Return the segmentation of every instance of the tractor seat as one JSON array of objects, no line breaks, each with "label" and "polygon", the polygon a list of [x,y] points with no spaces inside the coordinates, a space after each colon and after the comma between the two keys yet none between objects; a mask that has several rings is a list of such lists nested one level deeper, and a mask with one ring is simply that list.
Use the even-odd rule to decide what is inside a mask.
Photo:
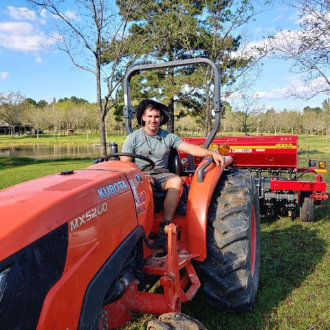
[{"label": "tractor seat", "polygon": [[[169,172],[173,173],[179,176],[183,175],[182,174],[183,167],[181,163],[179,155],[176,149],[172,147],[169,155],[168,166]],[[164,199],[166,195],[166,191],[153,190],[154,202],[154,212],[156,213],[160,211],[163,205]],[[180,205],[185,204],[184,201],[181,201],[182,198],[185,199],[187,198],[187,187],[184,185],[183,193],[180,199],[179,205],[178,206],[178,210]],[[181,211],[180,214],[185,213],[185,209],[184,211],[182,211],[183,207],[180,207]]]},{"label": "tractor seat", "polygon": [[171,148],[168,161],[168,168],[170,172],[175,174],[179,176],[183,175],[182,174],[183,167],[177,150],[175,148]]}]

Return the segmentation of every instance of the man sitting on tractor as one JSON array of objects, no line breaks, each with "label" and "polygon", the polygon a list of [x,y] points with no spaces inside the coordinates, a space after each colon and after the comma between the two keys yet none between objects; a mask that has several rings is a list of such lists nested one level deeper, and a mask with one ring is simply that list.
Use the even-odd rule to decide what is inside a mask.
[{"label": "man sitting on tractor", "polygon": [[[179,201],[182,184],[181,178],[177,175],[169,172],[168,167],[168,161],[171,148],[174,148],[181,152],[200,157],[212,156],[217,166],[224,164],[224,156],[214,151],[183,141],[176,135],[160,128],[160,126],[168,122],[169,117],[167,106],[158,102],[149,99],[145,99],[139,104],[136,115],[138,121],[142,127],[128,135],[123,145],[122,152],[138,154],[149,158],[155,163],[155,167],[148,173],[148,180],[156,190],[166,191],[166,195],[163,206],[163,219],[160,225],[160,232],[163,232],[165,225],[169,224],[173,217]],[[136,158],[136,164],[141,170],[145,165],[145,161]],[[132,157],[121,156],[121,161],[132,161]]]}]

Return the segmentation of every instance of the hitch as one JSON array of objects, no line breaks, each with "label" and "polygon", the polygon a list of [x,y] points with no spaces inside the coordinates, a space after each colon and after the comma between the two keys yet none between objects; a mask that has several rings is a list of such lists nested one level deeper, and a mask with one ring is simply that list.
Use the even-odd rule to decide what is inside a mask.
[{"label": "hitch", "polygon": [[[181,303],[192,299],[197,292],[200,286],[200,282],[196,273],[190,261],[195,255],[190,254],[178,243],[177,239],[178,227],[173,224],[165,226],[165,232],[168,236],[167,254],[161,250],[156,250],[146,261],[144,268],[145,273],[160,276],[160,283],[163,287],[165,293],[154,293],[139,291],[138,286],[138,281],[134,280],[128,287],[123,295],[117,300],[103,307],[102,313],[99,323],[99,328],[116,328],[122,326],[130,320],[132,312],[143,312],[158,315],[170,312],[181,312]],[[180,279],[180,270],[185,269],[181,273],[184,273]]]}]

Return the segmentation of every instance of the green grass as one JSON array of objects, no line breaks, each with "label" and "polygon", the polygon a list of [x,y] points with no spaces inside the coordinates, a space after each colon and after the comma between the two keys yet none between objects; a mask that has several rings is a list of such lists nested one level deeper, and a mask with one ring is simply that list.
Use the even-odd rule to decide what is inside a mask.
[{"label": "green grass", "polygon": [[[328,329],[330,322],[329,306],[330,294],[329,288],[330,268],[330,240],[329,236],[330,228],[330,200],[326,200],[320,207],[315,208],[315,223],[303,223],[298,219],[282,218],[276,219],[262,218],[261,231],[261,258],[260,281],[255,306],[252,312],[244,314],[233,314],[220,312],[207,305],[204,293],[200,290],[194,300],[183,305],[182,311],[197,318],[209,329]],[[74,169],[88,166],[94,161],[90,159],[40,160],[25,158],[1,157],[0,162],[0,188],[33,178],[67,169]],[[330,160],[330,143],[326,143],[325,137],[300,137],[301,163],[305,167],[310,156],[321,157],[317,160]],[[148,320],[153,319],[152,315],[136,315],[132,321],[123,329],[145,329]],[[325,174],[323,179],[330,183],[330,174]]]},{"label": "green grass", "polygon": [[[288,218],[273,220],[262,218],[261,233],[261,262],[259,287],[253,312],[242,314],[234,314],[221,312],[208,305],[204,294],[201,289],[192,302],[186,303],[183,307],[182,312],[197,318],[202,322],[207,329],[300,329],[328,329],[330,322],[329,308],[330,246],[329,234],[330,229],[329,216],[330,202],[326,201],[322,208],[317,209],[315,223],[304,223],[297,219],[293,221]],[[134,321],[129,323],[124,329],[145,329],[149,316],[136,316]]]},{"label": "green grass", "polygon": [[[36,135],[18,135],[13,137],[6,135],[0,135],[0,148],[3,148],[17,146],[29,146],[38,144],[42,145],[46,145],[75,144],[88,144],[99,143],[99,135],[97,134],[76,133],[72,136],[62,135],[57,134],[56,136],[43,133],[38,136]],[[123,143],[125,136],[121,135],[107,135],[107,141],[115,141],[118,143]]]},{"label": "green grass", "polygon": [[90,165],[94,162],[94,159],[66,159],[44,160],[39,160],[31,158],[15,157],[0,157],[0,189],[25,181],[39,177],[59,172],[63,170],[70,169],[84,168]]}]

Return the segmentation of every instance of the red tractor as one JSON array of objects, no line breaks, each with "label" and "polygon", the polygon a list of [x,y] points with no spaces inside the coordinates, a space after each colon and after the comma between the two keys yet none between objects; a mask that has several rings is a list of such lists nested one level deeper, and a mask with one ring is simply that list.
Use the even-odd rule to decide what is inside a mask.
[{"label": "red tractor", "polygon": [[[181,205],[174,217],[173,223],[164,228],[168,238],[166,247],[158,246],[155,239],[162,216],[162,208],[154,210],[158,204],[144,173],[137,168],[134,163],[108,159],[81,170],[70,170],[19,184],[0,191],[0,324],[2,329],[77,329],[114,328],[122,326],[131,318],[133,312],[143,312],[157,315],[170,312],[180,313],[182,303],[192,300],[201,285],[210,304],[222,310],[241,312],[251,310],[256,296],[259,276],[259,198],[253,176],[247,170],[234,168],[226,169],[233,161],[233,156],[227,155],[225,167],[217,167],[211,159],[202,159],[193,170],[184,167],[175,154],[171,162],[171,169],[180,175],[184,183]],[[157,65],[138,66],[130,70],[125,79],[125,117],[127,130],[131,131],[131,120],[134,114],[130,105],[130,77],[139,71],[163,67],[173,67],[185,65],[206,64],[213,68],[215,92],[214,105],[215,125],[203,146],[209,147],[219,129],[221,108],[220,95],[220,74],[214,63],[206,59],[193,59]],[[161,289],[155,292],[151,290],[155,283],[159,283]],[[196,265],[200,268],[201,281],[195,269]]]}]

